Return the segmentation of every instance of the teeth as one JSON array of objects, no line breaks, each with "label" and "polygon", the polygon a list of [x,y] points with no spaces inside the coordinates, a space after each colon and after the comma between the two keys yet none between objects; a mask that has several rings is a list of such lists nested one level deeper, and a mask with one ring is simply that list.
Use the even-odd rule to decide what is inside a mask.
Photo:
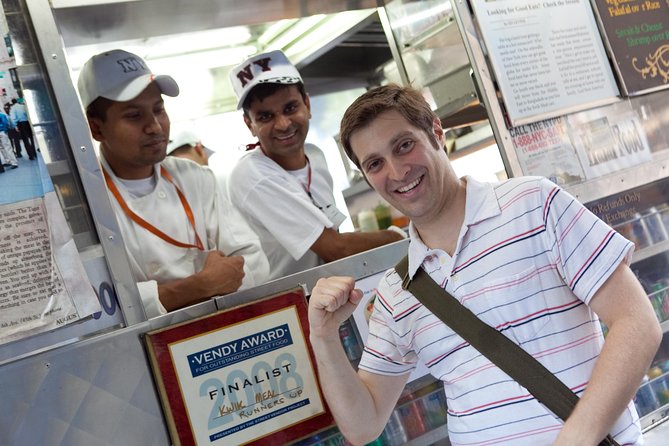
[{"label": "teeth", "polygon": [[403,193],[407,192],[413,189],[414,188],[421,182],[422,178],[423,177],[420,177],[414,181],[406,186],[397,189],[398,192]]}]

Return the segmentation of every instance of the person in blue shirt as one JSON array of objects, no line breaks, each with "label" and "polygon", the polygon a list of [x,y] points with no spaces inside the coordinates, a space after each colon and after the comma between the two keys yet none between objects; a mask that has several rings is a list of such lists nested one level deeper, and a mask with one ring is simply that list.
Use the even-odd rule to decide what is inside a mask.
[{"label": "person in blue shirt", "polygon": [[[22,149],[20,135],[19,131],[12,125],[7,132],[13,149],[16,156],[16,158],[22,158]],[[11,108],[11,103],[5,103],[3,108],[6,115],[9,117]]]},{"label": "person in blue shirt", "polygon": [[12,149],[10,141],[7,133],[11,126],[9,119],[4,113],[0,112],[0,157],[3,170],[5,166],[10,166],[13,170],[19,166],[14,152]]},{"label": "person in blue shirt", "polygon": [[10,112],[10,118],[14,127],[18,129],[25,148],[30,160],[34,160],[37,158],[32,127],[28,119],[26,110],[23,98],[12,99],[12,106]]}]

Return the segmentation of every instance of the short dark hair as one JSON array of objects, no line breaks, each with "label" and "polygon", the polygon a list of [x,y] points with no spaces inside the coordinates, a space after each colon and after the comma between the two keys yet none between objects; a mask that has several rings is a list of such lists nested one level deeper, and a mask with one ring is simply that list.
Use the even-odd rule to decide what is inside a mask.
[{"label": "short dark hair", "polygon": [[394,84],[387,85],[373,88],[359,97],[347,108],[341,121],[340,130],[340,139],[346,153],[359,169],[361,167],[357,156],[353,153],[350,140],[353,133],[369,125],[376,117],[385,112],[394,110],[400,113],[409,123],[431,135],[433,131],[434,121],[437,117],[419,91],[412,87],[405,87]]},{"label": "short dark hair", "polygon": [[299,82],[294,84],[264,83],[259,84],[251,90],[243,102],[242,107],[244,111],[244,114],[248,116],[248,111],[252,102],[257,99],[257,100],[261,101],[270,96],[283,89],[293,87],[291,86],[296,86],[304,101],[306,101],[307,94],[303,82]]},{"label": "short dark hair", "polygon": [[191,151],[195,146],[193,145],[188,144],[184,144],[172,150],[168,155],[170,156],[174,156],[183,155]]},{"label": "short dark hair", "polygon": [[97,97],[86,109],[86,113],[89,118],[96,118],[105,121],[107,116],[107,111],[115,101],[102,97]]}]

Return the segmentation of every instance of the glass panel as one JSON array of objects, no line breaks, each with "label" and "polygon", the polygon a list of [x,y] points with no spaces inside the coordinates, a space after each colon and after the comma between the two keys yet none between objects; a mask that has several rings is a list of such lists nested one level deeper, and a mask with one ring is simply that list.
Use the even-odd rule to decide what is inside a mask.
[{"label": "glass panel", "polygon": [[37,59],[31,36],[29,32],[25,21],[23,15],[15,13],[5,15],[7,22],[13,50],[15,55],[17,65],[23,65],[36,63]]},{"label": "glass panel", "polygon": [[19,11],[19,0],[2,0],[2,5],[3,9],[6,14],[14,12]]},{"label": "glass panel", "polygon": [[[7,9],[15,12],[6,14],[12,48],[15,55],[17,67],[10,69],[6,75],[11,76],[12,84],[20,99],[24,97],[33,131],[36,149],[40,151],[52,179],[54,186],[79,249],[97,243],[97,237],[84,194],[77,176],[69,146],[57,111],[46,75],[40,63],[34,44],[35,40],[27,23],[27,16],[22,13],[17,2],[12,2]],[[9,102],[12,98],[7,98],[2,102]],[[8,1],[3,1],[3,5],[7,5]]]},{"label": "glass panel", "polygon": [[[462,118],[452,118],[444,125],[448,127],[460,126],[485,119],[485,114],[482,109],[477,109],[477,113],[461,113],[467,108],[478,105],[478,100],[470,73],[470,63],[454,15],[450,1],[446,0],[430,0],[418,1],[396,0],[389,3],[386,8],[391,29],[396,41],[409,82],[414,86],[422,88],[424,95],[432,104],[434,110],[442,120],[455,114],[463,115]],[[384,74],[390,82],[401,83],[396,67],[387,64]]]}]

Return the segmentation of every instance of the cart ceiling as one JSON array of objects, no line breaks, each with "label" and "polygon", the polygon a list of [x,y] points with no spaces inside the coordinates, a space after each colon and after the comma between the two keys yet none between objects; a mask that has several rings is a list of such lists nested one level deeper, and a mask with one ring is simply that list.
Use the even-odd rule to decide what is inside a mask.
[{"label": "cart ceiling", "polygon": [[64,44],[70,68],[75,79],[84,62],[92,55],[113,48],[122,48],[140,55],[148,61],[154,71],[170,72],[187,67],[209,70],[216,88],[209,108],[212,113],[232,110],[235,100],[227,78],[230,68],[254,53],[281,48],[299,68],[312,95],[332,92],[356,86],[367,86],[378,74],[378,68],[393,58],[376,11],[376,1],[264,0],[138,0],[132,1],[52,0],[52,7]]}]

